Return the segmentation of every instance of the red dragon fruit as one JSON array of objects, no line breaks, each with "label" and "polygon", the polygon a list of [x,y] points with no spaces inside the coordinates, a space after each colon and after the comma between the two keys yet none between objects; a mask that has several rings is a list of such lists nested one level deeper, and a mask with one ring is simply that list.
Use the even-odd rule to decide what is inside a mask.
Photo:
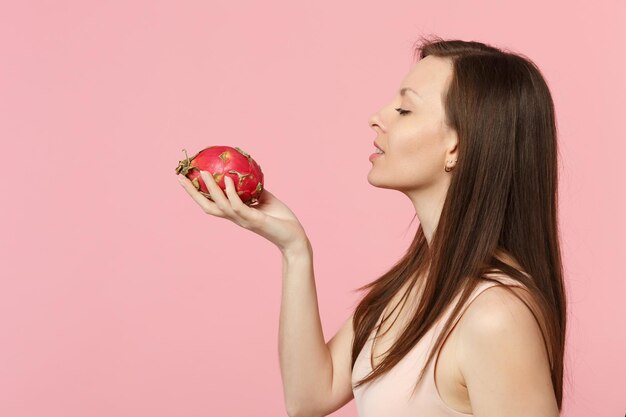
[{"label": "red dragon fruit", "polygon": [[238,147],[222,146],[211,146],[202,150],[190,159],[184,148],[186,159],[180,161],[176,169],[176,174],[182,174],[189,178],[197,190],[203,195],[212,201],[209,191],[200,174],[200,170],[209,172],[224,192],[226,188],[223,176],[228,175],[233,180],[237,193],[242,201],[249,206],[256,205],[263,190],[263,173],[259,164],[247,153]]}]

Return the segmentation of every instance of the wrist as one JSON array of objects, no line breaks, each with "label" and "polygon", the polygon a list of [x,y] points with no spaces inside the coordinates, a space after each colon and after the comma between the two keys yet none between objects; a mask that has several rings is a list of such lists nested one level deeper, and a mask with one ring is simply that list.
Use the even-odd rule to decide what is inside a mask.
[{"label": "wrist", "polygon": [[312,252],[312,247],[308,238],[305,237],[301,239],[294,242],[286,247],[280,249],[283,257],[299,257],[303,255],[310,255]]}]

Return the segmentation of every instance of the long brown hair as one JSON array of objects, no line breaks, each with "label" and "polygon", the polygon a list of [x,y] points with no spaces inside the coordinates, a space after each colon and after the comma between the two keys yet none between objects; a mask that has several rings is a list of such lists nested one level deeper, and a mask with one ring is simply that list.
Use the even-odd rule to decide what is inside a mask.
[{"label": "long brown hair", "polygon": [[[492,272],[502,273],[522,284],[528,291],[521,297],[507,286],[503,287],[522,300],[532,311],[542,331],[551,367],[551,378],[559,410],[562,403],[563,364],[566,326],[566,296],[564,287],[557,214],[558,206],[557,133],[553,100],[541,72],[531,60],[521,55],[476,42],[421,37],[414,45],[414,56],[420,59],[430,55],[451,59],[453,63],[453,76],[444,100],[446,123],[457,132],[459,140],[458,156],[438,224],[429,247],[420,224],[410,246],[402,258],[385,274],[355,291],[369,290],[356,307],[353,322],[355,337],[352,346],[352,367],[383,311],[395,294],[407,283],[409,292],[420,276],[425,277],[423,291],[415,313],[405,330],[373,371],[355,384],[354,388],[378,378],[389,371],[405,356],[436,322],[459,293],[460,298],[429,354],[416,382],[416,388],[455,318],[475,287]],[[496,257],[497,251],[512,256],[522,268],[525,274]]]}]

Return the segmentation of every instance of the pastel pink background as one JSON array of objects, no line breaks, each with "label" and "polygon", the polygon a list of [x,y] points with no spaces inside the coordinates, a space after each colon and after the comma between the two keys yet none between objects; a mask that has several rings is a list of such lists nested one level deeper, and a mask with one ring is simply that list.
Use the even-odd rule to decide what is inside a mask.
[{"label": "pastel pink background", "polygon": [[[277,348],[281,282],[280,253],[270,242],[228,221],[206,215],[177,183],[174,170],[185,148],[191,153],[213,144],[240,146],[262,164],[267,188],[292,208],[305,227],[314,247],[316,281],[325,338],[329,340],[353,309],[360,295],[352,290],[378,277],[402,255],[416,229],[412,203],[399,192],[375,188],[367,182],[374,135],[367,119],[392,97],[412,63],[411,44],[421,34],[487,42],[526,54],[538,64],[551,87],[557,111],[561,157],[560,216],[570,313],[563,416],[622,416],[626,411],[625,253],[624,144],[625,2],[604,0],[591,2],[403,1],[242,2],[220,1],[24,1],[4,2],[0,11],[0,112],[2,213],[0,223],[0,415],[13,417],[196,416],[285,416]],[[333,415],[356,416],[354,400]]]}]

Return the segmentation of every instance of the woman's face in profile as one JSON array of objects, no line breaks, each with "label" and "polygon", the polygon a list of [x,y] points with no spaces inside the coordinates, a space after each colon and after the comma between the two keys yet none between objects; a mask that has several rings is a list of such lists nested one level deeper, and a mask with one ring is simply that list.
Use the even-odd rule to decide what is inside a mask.
[{"label": "woman's face in profile", "polygon": [[[443,98],[452,75],[452,61],[432,56],[427,56],[413,65],[408,73],[402,81],[398,90],[391,101],[369,118],[369,124],[376,132],[375,141],[385,153],[372,161],[372,167],[368,175],[368,182],[377,187],[390,188],[407,191],[426,190],[439,185],[444,181],[449,181],[449,175],[444,169],[448,150],[455,145],[457,140],[456,133],[444,123],[445,118]],[[457,158],[452,154],[452,160]]]}]

